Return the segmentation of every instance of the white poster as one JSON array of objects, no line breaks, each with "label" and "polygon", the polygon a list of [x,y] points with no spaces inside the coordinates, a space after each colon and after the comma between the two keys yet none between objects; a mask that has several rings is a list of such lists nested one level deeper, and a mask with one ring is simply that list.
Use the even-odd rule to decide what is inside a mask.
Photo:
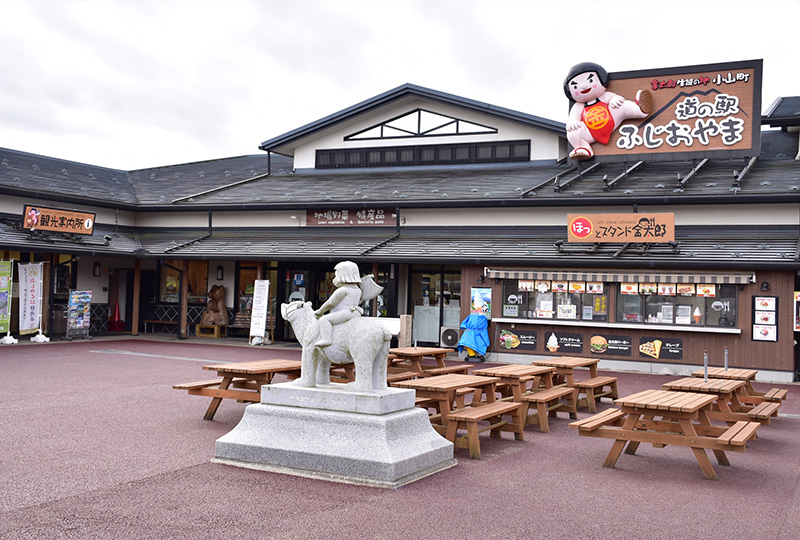
[{"label": "white poster", "polygon": [[269,280],[255,280],[252,310],[251,315],[250,344],[255,344],[253,338],[262,338],[259,340],[254,340],[259,344],[263,343],[266,330],[266,321],[268,308],[269,290]]},{"label": "white poster", "polygon": [[19,317],[19,331],[21,335],[31,334],[35,332],[39,329],[41,314],[42,290],[42,263],[18,264],[19,274],[20,306]]}]

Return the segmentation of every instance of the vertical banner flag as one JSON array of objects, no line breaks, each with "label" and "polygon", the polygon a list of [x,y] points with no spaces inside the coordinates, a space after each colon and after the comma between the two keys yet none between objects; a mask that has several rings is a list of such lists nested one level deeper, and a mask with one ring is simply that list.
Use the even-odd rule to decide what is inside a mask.
[{"label": "vertical banner flag", "polygon": [[10,330],[12,295],[12,267],[13,261],[7,260],[0,260],[0,333],[8,333]]},{"label": "vertical banner flag", "polygon": [[21,335],[30,334],[36,332],[39,328],[41,316],[42,286],[41,280],[42,272],[42,263],[33,263],[29,264],[19,264],[20,307],[19,314],[19,331]]},{"label": "vertical banner flag", "polygon": [[250,344],[254,344],[254,338],[261,338],[260,343],[263,343],[266,331],[266,321],[268,308],[269,290],[269,280],[255,280],[253,302],[251,314]]}]

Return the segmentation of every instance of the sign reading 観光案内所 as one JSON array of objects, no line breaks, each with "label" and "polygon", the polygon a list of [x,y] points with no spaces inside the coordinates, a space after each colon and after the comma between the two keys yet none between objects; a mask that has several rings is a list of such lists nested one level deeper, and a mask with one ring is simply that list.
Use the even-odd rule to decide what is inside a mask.
[{"label": "sign reading \u89b3\u5149\u6848\u5185\u6240", "polygon": [[31,205],[25,205],[23,212],[23,228],[31,230],[52,231],[67,233],[87,235],[92,235],[95,222],[96,213],[71,211]]},{"label": "sign reading \u89b3\u5149\u6848\u5185\u6240", "polygon": [[641,242],[656,243],[673,241],[675,237],[675,222],[673,213],[643,214],[568,214],[568,242],[575,242],[613,243],[626,242]]}]

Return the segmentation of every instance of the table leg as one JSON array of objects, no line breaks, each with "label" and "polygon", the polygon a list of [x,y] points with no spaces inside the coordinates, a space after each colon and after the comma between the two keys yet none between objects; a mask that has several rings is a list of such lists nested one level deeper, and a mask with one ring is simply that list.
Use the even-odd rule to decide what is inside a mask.
[{"label": "table leg", "polygon": [[[613,444],[611,449],[602,467],[612,468],[614,467],[628,440],[622,439],[617,439]],[[641,415],[640,414],[630,413],[626,419],[622,427],[623,431],[630,431],[635,427]]]},{"label": "table leg", "polygon": [[[728,466],[731,464],[730,463],[724,451],[720,450],[712,450],[719,465]],[[698,422],[700,425],[711,426],[711,422],[706,412],[704,411],[698,411]]]},{"label": "table leg", "polygon": [[438,354],[433,356],[436,361],[437,365],[437,367],[446,367],[445,359],[446,355],[447,354]]},{"label": "table leg", "polygon": [[[627,446],[624,453],[628,455],[635,455],[641,442],[637,441],[630,441]],[[646,414],[641,416],[642,421],[646,421],[653,420],[655,415],[653,414]]]},{"label": "table leg", "polygon": [[573,370],[572,369],[568,369],[565,374],[566,382],[567,386],[571,387],[575,387],[575,382]]},{"label": "table leg", "polygon": [[[212,400],[205,414],[204,419],[207,420],[212,420],[218,408],[222,401],[222,398],[214,397]],[[223,390],[228,389],[233,379],[233,376],[225,376],[221,382],[219,388]]]},{"label": "table leg", "polygon": [[[714,480],[718,479],[717,475],[705,451],[705,449],[696,447],[692,447],[692,450],[705,478]],[[694,437],[698,436],[690,419],[679,419],[679,424],[681,425],[684,435],[688,437]],[[707,416],[705,421],[708,421]]]}]

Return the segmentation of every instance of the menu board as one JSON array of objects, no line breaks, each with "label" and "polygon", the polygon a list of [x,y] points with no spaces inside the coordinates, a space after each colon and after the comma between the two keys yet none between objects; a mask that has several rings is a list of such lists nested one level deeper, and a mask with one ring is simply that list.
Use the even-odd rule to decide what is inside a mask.
[{"label": "menu board", "polygon": [[752,341],[762,341],[777,342],[777,307],[778,301],[777,297],[753,296],[753,318]]},{"label": "menu board", "polygon": [[90,338],[89,333],[91,322],[91,305],[92,291],[84,291],[70,290],[67,317],[66,336],[69,340],[75,337],[83,337]]},{"label": "menu board", "polygon": [[251,322],[249,342],[252,345],[263,344],[266,336],[266,322],[268,311],[269,288],[270,280],[255,280],[253,292],[253,301],[251,313]]}]

